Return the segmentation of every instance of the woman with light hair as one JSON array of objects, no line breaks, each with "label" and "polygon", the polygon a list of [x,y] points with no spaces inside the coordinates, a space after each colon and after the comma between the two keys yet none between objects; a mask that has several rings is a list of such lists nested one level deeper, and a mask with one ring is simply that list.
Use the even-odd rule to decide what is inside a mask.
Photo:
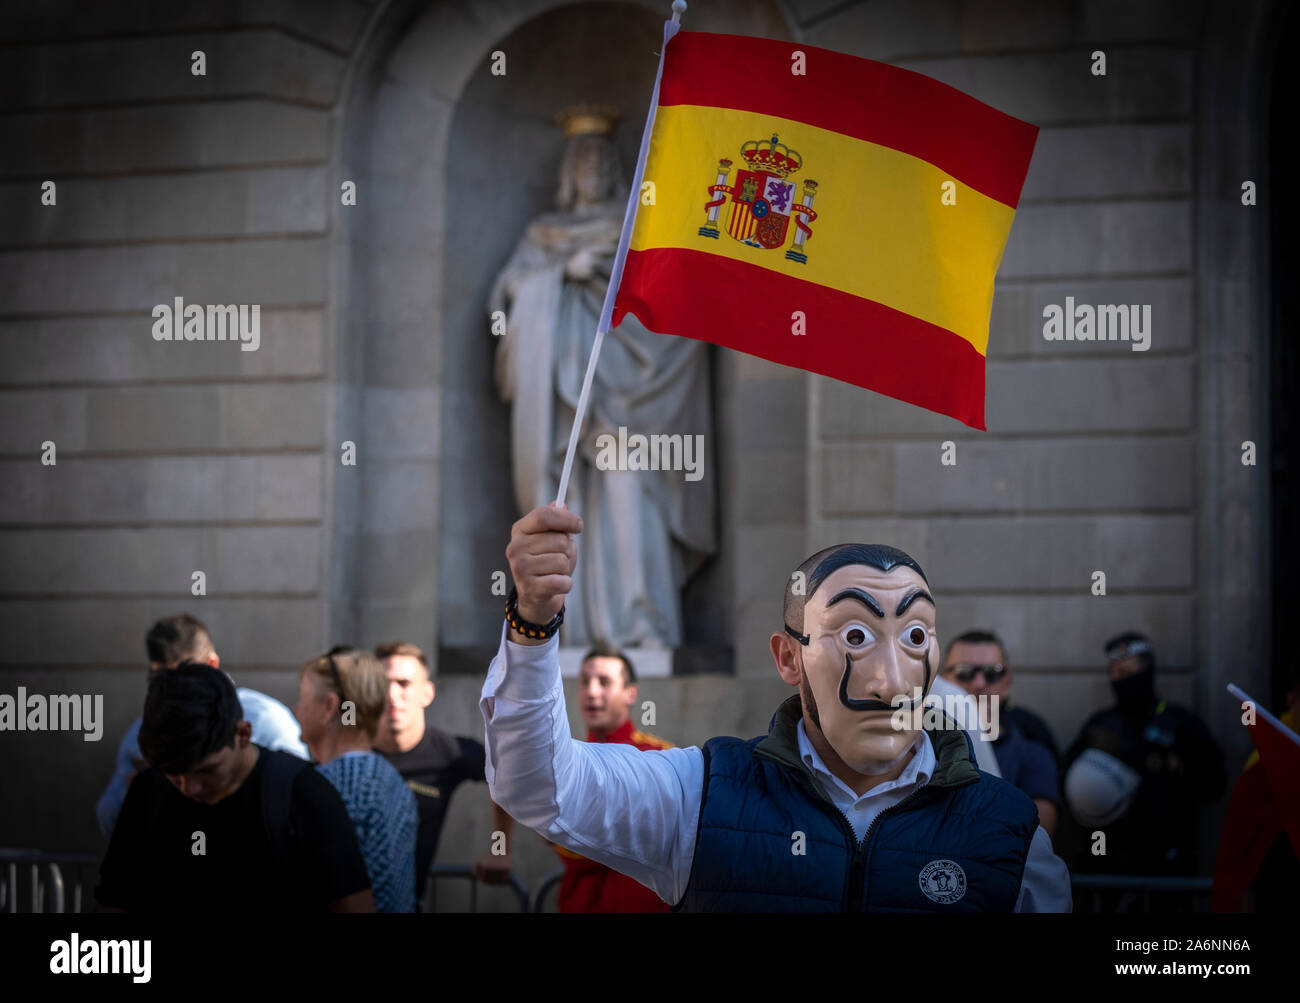
[{"label": "woman with light hair", "polygon": [[385,706],[388,685],[382,665],[371,653],[339,646],[327,654],[308,660],[300,669],[299,696],[294,712],[309,750],[320,771],[338,791],[352,821],[370,878],[378,912],[415,912],[415,847],[418,822],[414,797],[396,770],[373,748],[376,731]]}]

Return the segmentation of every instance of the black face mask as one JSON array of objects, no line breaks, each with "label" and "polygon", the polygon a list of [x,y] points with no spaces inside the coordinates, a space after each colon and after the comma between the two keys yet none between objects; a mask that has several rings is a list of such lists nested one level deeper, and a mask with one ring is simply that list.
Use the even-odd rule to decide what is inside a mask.
[{"label": "black face mask", "polygon": [[1127,716],[1138,716],[1148,713],[1156,700],[1154,685],[1154,672],[1150,669],[1144,669],[1125,677],[1110,682],[1117,701],[1118,711]]}]

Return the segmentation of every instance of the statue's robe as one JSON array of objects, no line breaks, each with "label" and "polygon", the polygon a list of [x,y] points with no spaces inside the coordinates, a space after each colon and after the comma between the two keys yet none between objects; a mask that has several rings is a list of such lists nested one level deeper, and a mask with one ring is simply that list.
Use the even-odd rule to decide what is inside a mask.
[{"label": "statue's robe", "polygon": [[[621,646],[676,646],[682,643],[681,589],[685,580],[716,548],[714,471],[718,460],[712,434],[708,345],[698,341],[650,332],[631,314],[605,338],[595,376],[584,430],[565,503],[584,519],[579,566],[566,608],[565,643],[583,645],[599,639]],[[508,330],[498,347],[495,376],[502,398],[513,403],[511,453],[516,503],[521,513],[554,500],[573,418],[616,250],[625,202],[615,199],[592,207],[547,213],[530,223],[491,292],[489,310],[505,310]],[[597,441],[605,432],[617,437],[621,425],[629,433],[704,436],[703,477],[689,482],[683,470],[637,471],[596,469]],[[582,247],[593,251],[596,265],[590,278],[579,281],[565,275],[566,263]]]}]

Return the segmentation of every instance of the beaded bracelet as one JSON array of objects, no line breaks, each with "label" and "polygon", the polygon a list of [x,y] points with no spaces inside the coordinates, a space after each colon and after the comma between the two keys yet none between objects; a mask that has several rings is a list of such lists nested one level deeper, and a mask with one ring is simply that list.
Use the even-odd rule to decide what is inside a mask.
[{"label": "beaded bracelet", "polygon": [[542,640],[548,639],[556,633],[564,619],[565,608],[561,607],[560,611],[545,625],[538,625],[525,620],[518,613],[518,593],[516,587],[511,590],[505,608],[505,616],[507,624],[514,630],[525,637]]}]

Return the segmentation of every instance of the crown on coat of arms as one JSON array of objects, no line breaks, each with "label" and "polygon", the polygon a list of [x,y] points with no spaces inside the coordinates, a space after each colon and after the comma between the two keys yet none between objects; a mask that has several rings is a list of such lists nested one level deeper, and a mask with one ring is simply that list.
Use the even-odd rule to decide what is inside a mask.
[{"label": "crown on coat of arms", "polygon": [[802,157],[798,152],[779,142],[778,137],[774,134],[770,141],[751,140],[742,145],[741,153],[749,169],[766,171],[783,179],[799,170],[802,166]]}]

